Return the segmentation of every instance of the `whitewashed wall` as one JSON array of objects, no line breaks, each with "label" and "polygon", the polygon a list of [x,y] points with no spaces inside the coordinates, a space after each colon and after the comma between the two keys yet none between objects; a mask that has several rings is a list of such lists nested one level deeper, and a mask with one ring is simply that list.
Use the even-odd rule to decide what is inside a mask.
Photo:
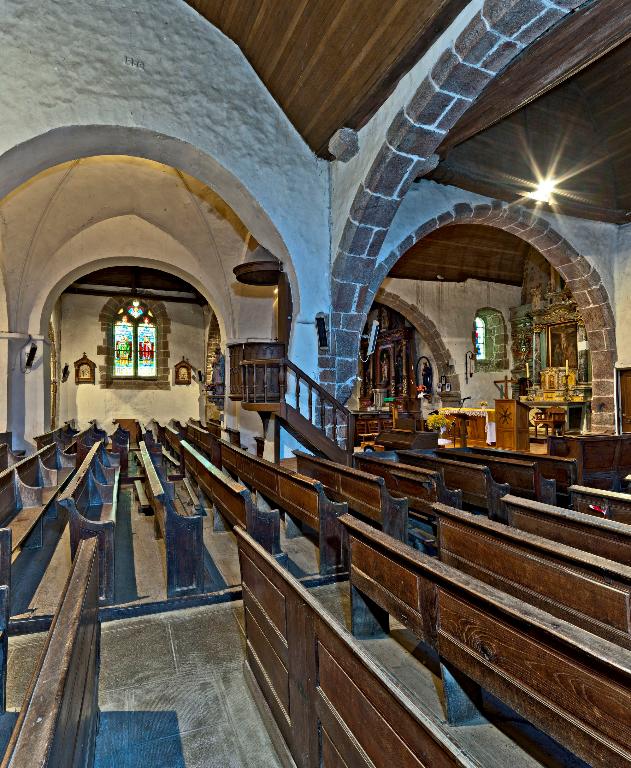
[{"label": "whitewashed wall", "polygon": [[[476,280],[468,280],[463,283],[454,283],[404,280],[387,278],[383,285],[385,290],[415,307],[432,321],[440,331],[444,343],[451,355],[455,368],[455,372],[460,376],[461,397],[471,396],[471,400],[466,404],[476,406],[481,399],[491,403],[500,394],[493,382],[510,375],[510,370],[491,372],[476,372],[469,382],[465,384],[465,353],[472,350],[472,328],[476,311],[482,308],[491,307],[502,312],[506,324],[508,337],[508,358],[511,365],[509,308],[521,304],[521,287],[500,285]],[[422,345],[424,354],[428,354],[426,345]]]},{"label": "whitewashed wall", "polygon": [[[154,418],[166,423],[172,418],[183,420],[199,417],[201,388],[194,380],[190,386],[173,386],[168,390],[150,390],[101,389],[97,381],[96,385],[75,384],[73,362],[85,354],[99,366],[105,364],[105,358],[96,354],[97,346],[103,345],[103,334],[98,316],[106,299],[90,296],[64,294],[61,301],[61,355],[62,365],[69,362],[71,373],[66,383],[60,385],[60,422],[73,418],[83,427],[89,420],[95,418],[108,429],[113,418],[135,418],[142,421]],[[163,302],[172,325],[169,339],[171,378],[172,384],[174,365],[185,356],[195,368],[202,368],[205,357],[204,321],[202,308],[196,304]]]}]

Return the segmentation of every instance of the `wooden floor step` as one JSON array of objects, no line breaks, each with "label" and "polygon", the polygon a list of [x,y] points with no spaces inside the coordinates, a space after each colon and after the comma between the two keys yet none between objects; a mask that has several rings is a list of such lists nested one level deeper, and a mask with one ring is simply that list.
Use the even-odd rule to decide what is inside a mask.
[{"label": "wooden floor step", "polygon": [[151,511],[151,506],[145,492],[143,484],[141,480],[134,481],[134,485],[139,504],[140,510],[146,514]]}]

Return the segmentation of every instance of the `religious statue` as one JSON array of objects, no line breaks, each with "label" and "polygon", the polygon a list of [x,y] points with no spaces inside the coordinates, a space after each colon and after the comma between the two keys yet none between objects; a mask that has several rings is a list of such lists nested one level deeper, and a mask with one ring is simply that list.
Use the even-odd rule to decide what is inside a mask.
[{"label": "religious statue", "polygon": [[212,378],[214,384],[224,384],[225,378],[225,358],[218,346],[215,350],[215,363],[213,367]]}]

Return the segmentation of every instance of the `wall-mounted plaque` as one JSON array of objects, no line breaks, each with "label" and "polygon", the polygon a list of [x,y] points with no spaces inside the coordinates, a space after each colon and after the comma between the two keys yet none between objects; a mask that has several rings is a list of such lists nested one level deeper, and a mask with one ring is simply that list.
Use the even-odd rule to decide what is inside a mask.
[{"label": "wall-mounted plaque", "polygon": [[88,358],[84,352],[83,356],[78,360],[74,362],[75,372],[75,384],[95,384],[95,374],[96,364]]},{"label": "wall-mounted plaque", "polygon": [[192,380],[192,365],[184,358],[180,362],[175,365],[174,372],[174,385],[190,385]]}]

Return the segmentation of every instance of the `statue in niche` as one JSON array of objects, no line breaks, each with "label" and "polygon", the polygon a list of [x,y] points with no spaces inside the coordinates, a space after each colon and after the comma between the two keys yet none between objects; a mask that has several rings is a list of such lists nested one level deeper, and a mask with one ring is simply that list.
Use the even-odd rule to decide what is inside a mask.
[{"label": "statue in niche", "polygon": [[213,383],[218,384],[223,384],[225,380],[225,358],[218,346],[215,350],[215,363],[213,367],[213,374],[212,372]]},{"label": "statue in niche", "polygon": [[383,350],[380,355],[379,366],[379,387],[383,389],[387,389],[390,381],[390,356],[389,351]]}]

